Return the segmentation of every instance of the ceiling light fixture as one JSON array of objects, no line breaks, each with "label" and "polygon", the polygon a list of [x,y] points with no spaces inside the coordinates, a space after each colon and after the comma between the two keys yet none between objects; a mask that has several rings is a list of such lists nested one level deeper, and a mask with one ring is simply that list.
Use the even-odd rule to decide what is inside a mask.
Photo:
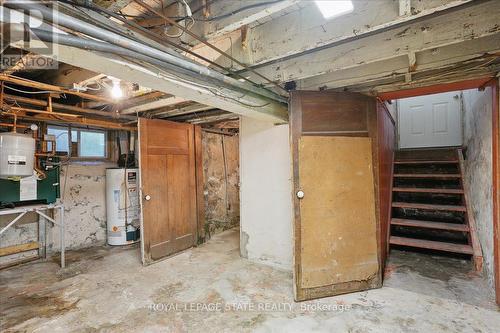
[{"label": "ceiling light fixture", "polygon": [[353,4],[351,0],[315,0],[315,3],[325,19],[328,19],[352,12],[354,8]]},{"label": "ceiling light fixture", "polygon": [[113,86],[111,90],[111,94],[113,98],[118,99],[122,97],[123,97],[123,92],[120,85],[120,81],[115,79],[113,79],[112,82],[113,82]]}]

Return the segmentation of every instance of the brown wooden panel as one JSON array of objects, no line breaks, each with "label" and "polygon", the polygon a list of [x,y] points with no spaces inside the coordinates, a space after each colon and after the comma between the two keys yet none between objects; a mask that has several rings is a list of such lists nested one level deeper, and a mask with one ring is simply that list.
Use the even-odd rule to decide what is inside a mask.
[{"label": "brown wooden panel", "polygon": [[[140,163],[142,204],[143,262],[147,264],[195,245],[197,228],[197,217],[195,155],[194,126],[190,124],[181,124],[168,121],[139,118]],[[150,200],[146,200],[146,196],[150,196]]]},{"label": "brown wooden panel", "polygon": [[301,188],[306,193],[300,204],[301,214],[302,255],[301,262],[301,284],[303,288],[313,288],[354,281],[368,280],[377,275],[379,269],[376,234],[375,197],[373,182],[371,138],[321,137],[302,137],[299,144],[300,176]]},{"label": "brown wooden panel", "polygon": [[302,120],[302,126],[301,130],[302,134],[331,135],[351,135],[366,136],[368,132],[367,116],[371,106],[372,100],[363,95],[355,93],[342,93],[304,92],[300,94],[305,94],[306,98],[301,98]]},{"label": "brown wooden panel", "polygon": [[167,154],[170,152],[188,154],[189,145],[190,137],[193,128],[184,126],[187,124],[182,124],[170,122],[167,129],[165,129],[165,125],[161,123],[163,121],[155,121],[150,122],[148,126],[147,138],[148,142],[148,154]]},{"label": "brown wooden panel", "polygon": [[[326,192],[341,194],[338,198],[351,195],[355,198],[364,198],[367,188],[371,189],[372,203],[373,228],[367,244],[374,244],[370,264],[373,264],[371,274],[367,273],[370,269],[353,272],[352,278],[332,280],[340,276],[328,275],[326,266],[315,272],[313,267],[303,278],[302,264],[306,262],[314,262],[312,252],[307,253],[305,249],[319,242],[315,237],[304,237],[303,232],[309,233],[314,231],[303,227],[304,218],[300,200],[294,195],[294,293],[297,301],[380,287],[382,282],[381,268],[379,221],[380,217],[379,196],[379,182],[378,125],[375,99],[360,94],[350,93],[316,92],[294,91],[291,95],[291,129],[294,194],[301,189],[305,184],[300,175],[303,163],[299,157],[299,147],[305,138],[318,139],[367,140],[370,153],[368,159],[370,163],[371,178],[363,186],[351,191],[342,192],[341,187],[355,185],[337,178],[336,186]],[[314,166],[318,184],[331,184],[330,179],[337,176],[329,172],[340,167],[330,159],[336,158],[343,159],[341,164],[348,166],[356,164],[356,149],[347,149],[350,155],[330,157],[331,148],[325,148],[316,152],[316,158],[322,159],[328,156],[329,164]],[[322,211],[318,211],[317,227],[321,228],[324,217],[320,214],[331,212],[331,207],[324,206]],[[332,243],[337,241],[337,234],[318,232],[323,238],[322,245],[329,236]],[[357,240],[345,246],[355,253],[362,241]],[[351,257],[350,268],[363,267],[365,262],[356,262],[356,257]],[[314,187],[306,192],[306,198],[310,196],[311,191],[317,191]],[[348,234],[351,228],[347,226],[344,231]],[[353,211],[358,211],[361,205],[357,205]],[[308,150],[303,147],[302,152]],[[321,261],[314,264],[320,265]]]},{"label": "brown wooden panel", "polygon": [[392,182],[395,140],[395,123],[389,112],[382,103],[377,103],[377,141],[379,174],[378,183],[379,198],[378,199],[380,207],[379,214],[380,222],[380,236],[379,234],[381,264],[383,269],[386,260],[389,246],[389,237],[391,213],[392,191]]}]

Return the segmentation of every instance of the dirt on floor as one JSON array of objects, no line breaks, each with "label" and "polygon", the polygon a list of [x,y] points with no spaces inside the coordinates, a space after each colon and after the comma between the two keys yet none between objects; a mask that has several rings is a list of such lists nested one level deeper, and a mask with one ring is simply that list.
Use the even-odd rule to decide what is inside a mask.
[{"label": "dirt on floor", "polygon": [[0,271],[0,332],[262,332],[497,332],[500,325],[500,312],[493,302],[489,287],[480,275],[473,273],[467,261],[393,250],[387,268],[384,288],[300,303],[293,302],[292,273],[251,262],[239,256],[238,241],[239,231],[233,229],[214,236],[208,243],[147,267],[141,266],[138,246],[115,248],[105,247],[69,252],[67,269],[60,269],[56,260],[38,262]]}]

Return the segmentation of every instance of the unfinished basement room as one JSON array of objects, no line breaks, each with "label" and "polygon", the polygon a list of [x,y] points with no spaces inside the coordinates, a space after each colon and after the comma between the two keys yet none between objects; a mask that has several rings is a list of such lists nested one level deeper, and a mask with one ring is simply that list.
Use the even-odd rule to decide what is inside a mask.
[{"label": "unfinished basement room", "polygon": [[0,0],[0,332],[7,332],[341,332],[364,333],[373,332],[443,332],[500,333],[500,0]]}]

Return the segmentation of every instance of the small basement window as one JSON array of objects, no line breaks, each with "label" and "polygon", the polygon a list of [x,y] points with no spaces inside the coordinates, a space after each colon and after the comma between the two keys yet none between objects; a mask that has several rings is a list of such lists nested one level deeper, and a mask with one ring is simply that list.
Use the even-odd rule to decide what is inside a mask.
[{"label": "small basement window", "polygon": [[107,158],[107,131],[103,130],[86,129],[69,126],[54,126],[50,125],[47,130],[47,134],[55,136],[56,146],[56,152],[59,154],[68,155],[72,157],[93,159],[98,158],[98,159]]}]

